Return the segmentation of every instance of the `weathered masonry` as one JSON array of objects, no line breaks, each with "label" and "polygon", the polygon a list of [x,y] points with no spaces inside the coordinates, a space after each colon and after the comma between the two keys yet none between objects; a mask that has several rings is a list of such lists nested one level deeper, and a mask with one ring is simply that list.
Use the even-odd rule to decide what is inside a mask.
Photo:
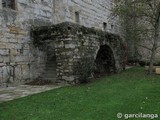
[{"label": "weathered masonry", "polygon": [[[16,83],[27,82],[42,76],[46,79],[52,79],[56,76],[62,80],[62,79],[66,78],[67,81],[69,75],[60,72],[63,68],[59,67],[61,63],[57,60],[60,58],[55,58],[56,53],[61,54],[54,51],[59,50],[54,42],[48,42],[47,48],[47,52],[34,45],[30,33],[32,26],[46,26],[55,25],[59,23],[68,22],[74,23],[85,26],[90,28],[94,27],[94,28],[109,32],[116,34],[119,34],[118,19],[116,18],[112,19],[109,17],[110,13],[110,9],[114,6],[114,2],[111,0],[51,0],[0,0],[0,87],[4,83]],[[93,35],[93,39],[97,39],[94,33]],[[73,77],[71,74],[70,79],[71,81]],[[99,46],[103,51],[103,46]],[[62,38],[60,36],[59,40],[60,42]],[[68,47],[72,46],[73,43],[68,46]],[[90,39],[87,36],[86,39]],[[70,41],[76,41],[74,39]],[[108,47],[107,51],[110,51]],[[48,73],[44,73],[45,70]],[[55,39],[51,41],[56,41]],[[65,70],[66,73],[68,70]],[[74,34],[71,35],[74,36]],[[62,42],[63,45],[63,39]],[[72,59],[69,60],[72,61]]]},{"label": "weathered masonry", "polygon": [[100,29],[106,31],[114,33],[118,33],[120,32],[119,19],[116,17],[111,17],[111,10],[115,5],[114,0],[55,0],[54,3],[54,23],[56,23],[69,22],[75,23],[86,26],[87,27],[92,27]]},{"label": "weathered masonry", "polygon": [[42,1],[40,0],[0,0],[0,86],[4,83],[19,83],[37,78],[41,72],[44,68],[44,66],[40,64],[45,63],[45,54],[34,47],[30,38],[30,29],[32,25],[40,26],[43,25],[49,25],[54,23],[52,23],[53,9],[53,2],[49,0]]},{"label": "weathered masonry", "polygon": [[67,22],[56,25],[39,27],[34,27],[33,30],[33,37],[34,45],[44,52],[49,53],[50,53],[48,57],[50,58],[51,57],[56,58],[56,62],[57,66],[56,70],[57,78],[56,82],[63,82],[72,83],[76,82],[76,78],[77,78],[74,74],[74,64],[75,62],[80,60],[82,57],[87,56],[93,55],[94,57],[93,61],[97,62],[97,67],[100,67],[100,70],[104,69],[108,70],[112,70],[116,72],[117,72],[123,69],[124,65],[125,49],[121,38],[117,35],[111,33],[103,32],[102,31],[91,28],[89,28],[75,24]]}]

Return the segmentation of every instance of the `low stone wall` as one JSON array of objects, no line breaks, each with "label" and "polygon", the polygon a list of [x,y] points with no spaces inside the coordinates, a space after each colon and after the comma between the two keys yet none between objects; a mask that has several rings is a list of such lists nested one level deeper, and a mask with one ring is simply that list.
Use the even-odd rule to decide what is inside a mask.
[{"label": "low stone wall", "polygon": [[74,63],[84,56],[91,55],[96,59],[97,53],[101,45],[108,45],[112,50],[114,55],[116,71],[120,71],[124,67],[125,57],[125,49],[123,45],[122,39],[117,35],[90,28],[86,28],[86,27],[67,22],[66,22],[56,25],[55,25],[48,27],[34,27],[32,31],[32,35],[34,40],[34,45],[39,47],[39,49],[43,49],[45,51],[45,46],[49,44],[53,44],[57,60],[57,81],[70,83],[74,83],[76,80],[76,76],[74,75],[73,66],[74,68]]}]

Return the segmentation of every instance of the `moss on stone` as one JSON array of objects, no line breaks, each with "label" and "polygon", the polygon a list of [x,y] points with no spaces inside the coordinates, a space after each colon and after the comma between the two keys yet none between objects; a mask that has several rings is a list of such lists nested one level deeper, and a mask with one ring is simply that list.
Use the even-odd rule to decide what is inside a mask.
[{"label": "moss on stone", "polygon": [[71,34],[72,35],[77,35],[79,39],[82,39],[83,37],[83,35],[94,35],[98,36],[100,41],[104,41],[104,39],[110,41],[115,42],[115,44],[118,40],[118,42],[122,40],[119,35],[114,34],[110,33],[95,29],[96,28],[87,28],[87,27],[72,23],[68,22],[63,22],[65,23],[56,24],[58,25],[46,26],[36,27],[32,27],[31,34],[33,38],[34,44],[36,46],[40,46],[44,43],[42,42],[49,39],[51,40],[55,40],[58,37],[68,38],[66,37]]}]

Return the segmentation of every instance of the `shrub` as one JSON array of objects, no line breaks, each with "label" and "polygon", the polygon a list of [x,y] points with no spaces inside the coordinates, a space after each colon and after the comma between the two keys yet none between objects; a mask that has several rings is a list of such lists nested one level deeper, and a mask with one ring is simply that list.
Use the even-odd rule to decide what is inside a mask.
[{"label": "shrub", "polygon": [[81,83],[85,83],[90,82],[88,80],[89,76],[90,78],[95,69],[95,65],[96,66],[94,61],[94,57],[92,56],[90,57],[84,57],[80,58],[80,60],[75,63],[74,68],[74,74],[79,78],[77,78],[80,84]]},{"label": "shrub", "polygon": [[157,62],[152,65],[156,66],[160,66],[160,62]]},{"label": "shrub", "polygon": [[[151,65],[150,64],[150,62],[144,61],[139,61],[139,65],[143,67],[146,65],[147,66]],[[160,66],[160,62],[154,62],[153,65],[156,66]]]},{"label": "shrub", "polygon": [[146,62],[144,61],[139,61],[139,65],[142,67],[144,67],[146,64]]},{"label": "shrub", "polygon": [[151,65],[150,64],[150,62],[146,61],[139,61],[139,65],[142,67]]}]

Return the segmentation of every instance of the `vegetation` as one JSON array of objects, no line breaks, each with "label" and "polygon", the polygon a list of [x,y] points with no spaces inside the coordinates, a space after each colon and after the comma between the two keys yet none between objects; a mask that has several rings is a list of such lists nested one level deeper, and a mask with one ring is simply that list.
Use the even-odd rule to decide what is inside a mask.
[{"label": "vegetation", "polygon": [[[150,74],[152,73],[152,69],[155,58],[156,53],[158,48],[159,48],[159,40],[160,34],[159,36],[160,24],[160,1],[158,0],[118,0],[117,7],[115,7],[114,11],[115,15],[119,15],[124,24],[124,28],[126,32],[125,34],[127,40],[127,38],[131,38],[128,40],[130,40],[134,41],[134,43],[138,43],[136,41],[142,41],[146,43],[149,43],[149,45],[140,44],[139,46],[140,46],[150,51],[150,68],[149,72]],[[136,35],[136,39],[135,37]]]},{"label": "vegetation", "polygon": [[[155,114],[159,114],[160,108],[160,80],[160,76],[152,75],[154,76],[146,76],[143,68],[133,68],[112,76],[107,76],[103,78],[98,79],[91,83],[83,85],[62,88],[34,95],[15,100],[3,103],[0,104],[0,119],[3,120],[117,120],[117,113],[121,112],[121,113],[125,114],[130,113],[141,113],[148,114],[150,113]],[[145,120],[150,120],[149,118]]]},{"label": "vegetation", "polygon": [[123,43],[122,38],[118,35],[107,32],[93,28],[87,28],[87,27],[72,23],[68,22],[63,22],[65,23],[56,24],[58,25],[46,26],[38,27],[32,26],[31,33],[33,41],[34,46],[39,47],[43,48],[41,49],[43,50],[45,46],[44,43],[49,39],[55,40],[57,37],[61,37],[68,38],[68,37],[70,34],[79,36],[81,39],[82,35],[96,35],[98,36],[100,41],[103,41],[104,39],[109,40],[109,42],[114,40],[115,44],[121,42],[119,43]]},{"label": "vegetation", "polygon": [[[139,65],[142,67],[151,65],[150,64],[150,63],[146,61],[139,61]],[[156,66],[160,66],[160,62],[154,62],[153,65]]]}]

